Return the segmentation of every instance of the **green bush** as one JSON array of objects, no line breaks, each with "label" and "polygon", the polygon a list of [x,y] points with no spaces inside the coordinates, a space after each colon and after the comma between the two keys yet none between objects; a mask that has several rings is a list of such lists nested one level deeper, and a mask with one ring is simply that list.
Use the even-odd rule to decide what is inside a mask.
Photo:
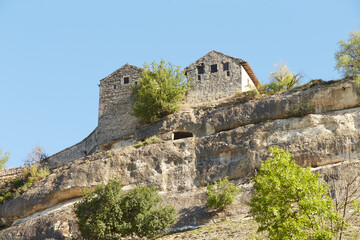
[{"label": "green bush", "polygon": [[140,79],[139,77],[139,85],[135,85],[133,88],[134,98],[133,107],[134,115],[141,120],[147,123],[155,122],[162,117],[175,112],[179,108],[179,104],[184,97],[188,87],[188,83],[185,79],[184,71],[181,71],[179,66],[175,66],[170,63],[166,64],[163,59],[159,64],[154,61],[151,65],[151,68],[146,62]]},{"label": "green bush", "polygon": [[207,187],[208,192],[207,195],[207,205],[211,208],[222,209],[227,206],[232,204],[235,200],[238,194],[239,195],[241,191],[241,190],[234,185],[235,184],[230,183],[226,176],[224,179],[220,179],[219,181],[215,181],[214,184],[208,184]]},{"label": "green bush", "polygon": [[157,190],[153,187],[139,186],[128,192],[123,192],[121,181],[116,179],[110,181],[106,186],[100,185],[94,193],[87,192],[82,200],[75,204],[74,211],[78,219],[79,229],[84,239],[117,239],[120,237],[132,236],[135,234],[140,237],[152,237],[171,226],[176,220],[176,212],[174,208],[169,206],[160,207],[161,197],[157,194]]},{"label": "green bush", "polygon": [[23,170],[22,177],[19,177],[5,183],[4,187],[0,190],[0,203],[2,203],[11,198],[15,198],[19,196],[27,190],[34,185],[34,183],[43,179],[50,174],[50,170],[47,168],[38,168],[34,165],[33,165],[29,167],[31,168],[26,168]]},{"label": "green bush", "polygon": [[141,142],[134,145],[132,145],[136,148],[137,148],[151,144],[155,143],[159,143],[163,141],[163,140],[157,137],[157,136],[154,136],[150,137]]},{"label": "green bush", "polygon": [[3,153],[1,149],[0,150],[0,170],[6,168],[6,164],[8,161],[9,157],[9,153],[7,152]]},{"label": "green bush", "polygon": [[299,85],[300,79],[301,81],[302,76],[300,73],[296,74],[292,73],[285,63],[281,63],[280,65],[275,65],[275,66],[278,70],[274,72],[270,73],[270,83],[268,84],[264,84],[263,88],[265,92],[265,93],[270,94],[277,93],[277,92],[289,90]]},{"label": "green bush", "polygon": [[290,152],[277,148],[269,148],[274,158],[269,158],[261,164],[261,168],[254,179],[254,188],[253,195],[249,204],[251,208],[250,212],[259,224],[258,232],[267,231],[269,239],[334,239],[341,226],[344,221],[338,214],[334,208],[332,200],[328,194],[328,187],[319,182],[319,173],[313,174],[309,168],[303,168],[298,165],[292,160]]}]

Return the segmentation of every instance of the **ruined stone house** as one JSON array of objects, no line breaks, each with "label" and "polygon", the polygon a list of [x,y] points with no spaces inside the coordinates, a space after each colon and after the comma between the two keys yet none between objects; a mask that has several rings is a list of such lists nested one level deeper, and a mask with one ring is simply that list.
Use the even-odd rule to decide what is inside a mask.
[{"label": "ruined stone house", "polygon": [[[131,86],[138,83],[138,80],[141,75],[142,68],[128,64],[121,67],[106,77],[100,80],[98,124],[96,128],[89,136],[79,143],[60,152],[50,157],[49,161],[59,164],[62,162],[68,162],[95,152],[101,147],[111,146],[119,147],[133,144],[142,139],[133,133],[143,125],[132,115],[131,90]],[[211,51],[185,68],[187,77],[191,84],[185,100],[187,104],[192,106],[226,98],[233,96],[237,92],[244,92],[254,89],[260,84],[256,76],[247,62],[239,58],[235,58],[216,51]]]}]

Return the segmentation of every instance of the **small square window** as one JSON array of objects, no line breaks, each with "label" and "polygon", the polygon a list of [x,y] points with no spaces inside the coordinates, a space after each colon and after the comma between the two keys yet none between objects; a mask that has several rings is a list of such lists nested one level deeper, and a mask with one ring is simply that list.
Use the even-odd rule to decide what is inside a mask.
[{"label": "small square window", "polygon": [[116,87],[118,86],[114,85],[114,89],[116,89]]},{"label": "small square window", "polygon": [[130,80],[129,77],[125,77],[124,80],[124,84],[129,84]]},{"label": "small square window", "polygon": [[211,64],[211,73],[214,73],[218,71],[217,68],[217,64],[213,64],[212,66]]},{"label": "small square window", "polygon": [[201,75],[198,75],[198,80],[201,80]]},{"label": "small square window", "polygon": [[202,65],[198,66],[197,67],[198,74],[204,74],[205,73],[204,66]]},{"label": "small square window", "polygon": [[229,62],[225,62],[227,63],[223,63],[223,71],[228,71],[229,69]]}]

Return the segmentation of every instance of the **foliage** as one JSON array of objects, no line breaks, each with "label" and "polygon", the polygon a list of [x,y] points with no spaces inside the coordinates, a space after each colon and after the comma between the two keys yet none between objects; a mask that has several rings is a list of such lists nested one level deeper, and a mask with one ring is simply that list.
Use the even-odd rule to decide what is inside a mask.
[{"label": "foliage", "polygon": [[134,115],[143,121],[147,123],[155,122],[162,117],[175,112],[179,107],[179,103],[183,98],[188,88],[188,84],[185,80],[185,76],[184,71],[181,71],[179,66],[172,65],[170,62],[166,64],[163,59],[159,64],[154,61],[151,65],[151,68],[146,62],[144,65],[144,69],[141,76],[139,79],[140,84],[133,87],[134,99],[133,107]]},{"label": "foliage", "polygon": [[31,153],[29,153],[27,157],[24,161],[24,165],[28,167],[35,164],[42,164],[48,157],[44,150],[40,145],[36,145],[33,149]]},{"label": "foliage", "polygon": [[232,204],[235,200],[238,194],[239,195],[241,191],[241,190],[234,185],[235,184],[230,183],[226,176],[225,178],[221,179],[213,184],[208,184],[207,187],[208,192],[207,195],[207,203],[210,208],[213,208],[222,209],[227,206]]},{"label": "foliage", "polygon": [[335,52],[335,56],[337,63],[335,69],[341,72],[344,77],[354,77],[360,81],[360,31],[353,31],[348,34],[350,35],[348,41],[342,40],[338,42],[339,47],[339,51]]},{"label": "foliage", "polygon": [[147,138],[142,142],[138,143],[134,145],[132,145],[136,148],[137,148],[151,144],[162,142],[163,140],[159,138],[156,136],[152,136],[148,138]]},{"label": "foliage", "polygon": [[9,153],[7,152],[3,153],[1,149],[0,150],[0,170],[6,168],[6,164],[8,161],[9,157]]},{"label": "foliage", "polygon": [[264,84],[263,88],[266,94],[267,93],[276,93],[285,90],[289,90],[296,86],[298,86],[302,76],[300,73],[296,74],[292,73],[285,63],[281,63],[280,65],[275,65],[275,69],[276,67],[278,71],[270,73],[269,80],[270,78],[270,83],[268,84]]},{"label": "foliage", "polygon": [[19,196],[27,190],[34,185],[34,183],[43,179],[50,174],[50,170],[47,168],[38,168],[34,165],[33,165],[29,167],[31,168],[26,168],[24,169],[21,177],[16,178],[11,181],[6,182],[4,186],[0,191],[0,203],[3,203],[7,200],[11,198],[15,198]]},{"label": "foliage", "polygon": [[75,212],[78,218],[79,229],[82,235],[86,239],[116,239],[120,237],[131,236],[135,234],[140,237],[149,236],[153,236],[171,226],[176,220],[176,213],[174,208],[169,206],[160,207],[161,197],[157,194],[157,190],[153,187],[139,186],[128,192],[123,191],[121,181],[116,179],[111,181],[105,186],[100,184],[94,193],[87,192],[82,200],[75,204]]},{"label": "foliage", "polygon": [[338,231],[340,226],[344,220],[338,214],[334,208],[333,203],[328,194],[328,187],[319,182],[319,174],[312,173],[309,168],[303,168],[297,165],[291,158],[290,152],[277,148],[269,148],[274,157],[268,159],[262,163],[260,170],[254,179],[254,190],[253,195],[249,204],[251,208],[250,212],[259,224],[258,232],[267,231],[270,239],[333,239]]}]

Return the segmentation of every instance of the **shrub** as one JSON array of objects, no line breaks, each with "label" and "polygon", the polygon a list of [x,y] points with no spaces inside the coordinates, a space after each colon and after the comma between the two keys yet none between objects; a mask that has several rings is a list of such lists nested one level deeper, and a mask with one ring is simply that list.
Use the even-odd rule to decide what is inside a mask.
[{"label": "shrub", "polygon": [[211,208],[222,209],[227,206],[232,204],[235,200],[238,194],[239,195],[241,191],[241,190],[234,185],[235,184],[230,183],[226,176],[224,179],[221,179],[213,184],[208,184],[207,187],[208,192],[207,195],[207,205]]},{"label": "shrub", "polygon": [[75,204],[74,210],[78,219],[79,229],[82,235],[86,239],[117,239],[121,237],[131,236],[135,234],[140,237],[146,236],[150,237],[155,235],[169,227],[176,221],[176,213],[174,208],[169,206],[160,207],[161,197],[157,194],[157,190],[153,187],[139,186],[128,192],[123,192],[121,181],[116,179],[111,181],[105,186],[100,184],[94,193],[87,192],[82,200]]},{"label": "shrub", "polygon": [[43,179],[50,174],[50,171],[47,167],[38,169],[35,165],[33,165],[29,167],[31,168],[26,168],[23,170],[22,177],[19,177],[12,180],[13,181],[6,182],[3,189],[0,190],[0,203],[2,203],[11,198],[15,198],[19,196],[27,190],[34,185],[34,183]]},{"label": "shrub", "polygon": [[296,74],[292,73],[285,63],[281,63],[280,65],[275,65],[275,66],[278,70],[275,72],[270,73],[270,83],[268,84],[264,84],[263,88],[266,93],[271,93],[269,94],[276,93],[282,91],[289,90],[299,85],[300,79],[301,81],[302,76],[300,73]]},{"label": "shrub", "polygon": [[5,152],[4,154],[0,148],[0,170],[6,168],[6,164],[8,161],[9,157],[9,153]]},{"label": "shrub", "polygon": [[151,65],[151,69],[145,62],[143,71],[138,85],[133,86],[134,99],[133,106],[134,115],[144,122],[149,123],[156,121],[162,117],[175,112],[179,107],[179,103],[183,98],[188,87],[188,83],[185,80],[185,76],[184,71],[181,71],[179,66],[175,66],[170,63],[166,64],[163,59],[159,64],[154,61]]},{"label": "shrub", "polygon": [[254,179],[254,190],[253,195],[249,204],[251,208],[250,212],[259,224],[258,232],[267,231],[270,239],[333,239],[344,221],[338,214],[334,208],[332,200],[328,194],[328,187],[319,182],[319,173],[315,174],[311,172],[310,168],[303,168],[296,164],[291,158],[290,152],[277,148],[269,148],[274,158],[269,158],[261,164],[261,168]]},{"label": "shrub", "polygon": [[138,143],[134,145],[132,145],[136,148],[137,148],[151,144],[155,143],[159,143],[163,141],[163,140],[157,137],[157,136],[154,136],[150,137],[146,139],[142,142]]}]

